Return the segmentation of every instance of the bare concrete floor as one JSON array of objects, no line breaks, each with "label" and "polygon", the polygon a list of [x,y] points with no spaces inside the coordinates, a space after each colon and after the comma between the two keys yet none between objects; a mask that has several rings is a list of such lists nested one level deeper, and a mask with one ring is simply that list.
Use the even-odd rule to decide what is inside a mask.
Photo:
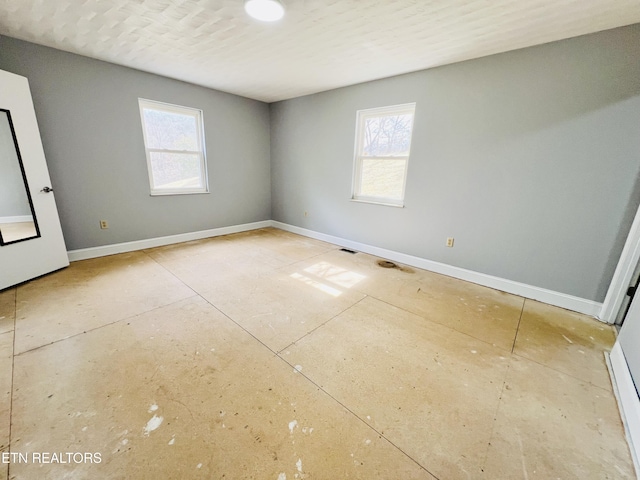
[{"label": "bare concrete floor", "polygon": [[614,342],[614,329],[587,317],[455,279],[415,269],[383,269],[373,256],[343,252],[336,246],[272,229],[256,231],[73,263],[69,268],[0,293],[0,449],[11,463],[0,464],[0,478],[31,479],[348,479],[575,479],[634,478],[633,468],[603,356]]}]

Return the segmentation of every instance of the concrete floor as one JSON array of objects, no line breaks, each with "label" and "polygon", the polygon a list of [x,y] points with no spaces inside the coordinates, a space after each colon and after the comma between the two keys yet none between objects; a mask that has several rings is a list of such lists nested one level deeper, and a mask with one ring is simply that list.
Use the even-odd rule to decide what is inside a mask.
[{"label": "concrete floor", "polygon": [[590,318],[480,286],[412,268],[384,269],[372,255],[343,253],[337,246],[272,229],[250,232],[73,263],[69,268],[0,293],[0,449],[13,455],[1,468],[0,478],[33,479],[87,478],[140,479],[470,479],[634,478],[633,468],[603,355],[614,343],[614,329]]}]

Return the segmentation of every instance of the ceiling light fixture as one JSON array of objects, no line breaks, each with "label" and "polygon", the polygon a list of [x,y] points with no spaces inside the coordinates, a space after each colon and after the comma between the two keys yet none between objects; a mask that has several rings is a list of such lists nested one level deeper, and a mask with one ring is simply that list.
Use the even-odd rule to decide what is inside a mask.
[{"label": "ceiling light fixture", "polygon": [[248,15],[260,21],[271,22],[279,20],[284,16],[284,6],[279,0],[246,0],[244,7]]}]

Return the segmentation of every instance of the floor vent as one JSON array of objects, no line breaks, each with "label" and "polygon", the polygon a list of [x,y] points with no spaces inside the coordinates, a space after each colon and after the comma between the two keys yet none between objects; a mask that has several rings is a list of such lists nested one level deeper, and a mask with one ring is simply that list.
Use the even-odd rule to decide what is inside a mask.
[{"label": "floor vent", "polygon": [[352,254],[356,254],[358,252],[345,248],[341,248],[340,251],[341,251]]}]

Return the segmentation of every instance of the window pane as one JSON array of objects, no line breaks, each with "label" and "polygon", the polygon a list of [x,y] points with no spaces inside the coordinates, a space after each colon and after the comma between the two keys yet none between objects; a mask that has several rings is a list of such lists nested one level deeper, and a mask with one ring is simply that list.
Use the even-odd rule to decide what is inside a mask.
[{"label": "window pane", "polygon": [[180,154],[170,153],[150,152],[154,189],[203,188],[203,176],[201,169],[200,154]]},{"label": "window pane", "polygon": [[188,150],[193,151],[198,150],[198,134],[196,124],[196,117],[189,115],[185,115],[176,113],[144,108],[144,119],[147,144],[147,148],[154,149],[183,150]]},{"label": "window pane", "polygon": [[413,114],[404,114],[402,115],[394,115],[370,117],[364,119],[364,143],[363,156],[408,156],[410,147],[413,118]]},{"label": "window pane", "polygon": [[363,159],[362,164],[362,176],[360,196],[379,197],[390,199],[402,200],[406,161],[405,159],[397,160]]}]

